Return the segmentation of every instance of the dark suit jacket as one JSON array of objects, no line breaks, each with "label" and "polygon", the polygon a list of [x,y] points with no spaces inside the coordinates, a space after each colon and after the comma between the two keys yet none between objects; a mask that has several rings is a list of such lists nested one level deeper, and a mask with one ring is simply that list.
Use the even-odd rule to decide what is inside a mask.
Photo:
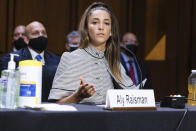
[{"label": "dark suit jacket", "polygon": [[[48,101],[48,97],[50,90],[52,86],[53,79],[56,72],[56,70],[60,60],[60,57],[54,54],[47,51],[45,51],[44,54],[45,65],[43,66],[42,75],[42,102],[46,102]],[[19,61],[26,60],[32,60],[32,57],[28,48],[24,48],[18,51],[12,53],[20,55],[18,56],[20,57],[15,57],[14,60],[16,62],[17,68],[18,66]],[[0,59],[0,72],[5,69],[7,69],[8,63],[10,60],[10,53],[7,54],[1,58]]]},{"label": "dark suit jacket", "polygon": [[[147,67],[144,61],[138,60],[138,63],[141,69],[142,75],[142,79],[143,81],[146,77],[147,80],[143,88],[144,89],[151,89],[152,88],[151,85],[151,81],[149,77],[149,73],[148,72]],[[128,76],[129,76],[129,70],[127,68],[125,61],[122,56],[121,54],[120,57],[121,63],[125,69]],[[141,75],[139,71],[139,68],[136,63],[137,74],[138,76],[138,80],[141,81]]]}]

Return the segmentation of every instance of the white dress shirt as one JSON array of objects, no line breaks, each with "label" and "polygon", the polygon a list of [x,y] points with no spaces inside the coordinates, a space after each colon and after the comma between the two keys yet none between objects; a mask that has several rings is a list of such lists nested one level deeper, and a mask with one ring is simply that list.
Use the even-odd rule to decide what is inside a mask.
[{"label": "white dress shirt", "polygon": [[40,54],[36,52],[30,48],[28,47],[29,50],[31,54],[33,60],[36,60],[35,56],[36,57],[38,55],[40,55],[42,57],[41,61],[42,65],[45,65],[44,55],[44,51],[43,50]]}]

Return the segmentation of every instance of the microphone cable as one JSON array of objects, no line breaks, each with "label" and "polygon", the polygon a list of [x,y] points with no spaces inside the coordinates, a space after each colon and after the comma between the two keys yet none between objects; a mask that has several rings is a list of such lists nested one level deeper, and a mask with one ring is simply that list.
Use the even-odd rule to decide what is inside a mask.
[{"label": "microphone cable", "polygon": [[183,114],[182,118],[180,120],[179,124],[177,126],[176,131],[179,131],[180,127],[181,127],[182,123],[183,122],[188,111],[188,108],[186,108],[185,112]]},{"label": "microphone cable", "polygon": [[105,62],[108,60],[104,59],[103,62],[106,66],[107,70],[112,77],[116,82],[118,85],[119,83],[119,87],[121,85],[125,87],[130,87],[134,86],[134,84],[133,82],[130,86],[129,84],[128,86],[119,81],[113,74],[110,69],[108,64]]},{"label": "microphone cable", "polygon": [[133,59],[134,59],[139,70],[140,76],[140,89],[144,89],[143,88],[142,78],[143,78],[141,69],[138,63],[138,61],[136,55],[130,50],[124,46],[120,46],[121,48],[127,51],[133,55]]}]

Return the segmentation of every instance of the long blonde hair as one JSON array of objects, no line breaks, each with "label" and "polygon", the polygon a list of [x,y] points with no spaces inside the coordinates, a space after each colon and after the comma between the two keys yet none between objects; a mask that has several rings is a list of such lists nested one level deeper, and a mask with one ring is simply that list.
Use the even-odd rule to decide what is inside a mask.
[{"label": "long blonde hair", "polygon": [[88,31],[88,20],[93,11],[98,10],[103,10],[107,11],[110,15],[111,19],[111,34],[112,34],[109,38],[106,43],[105,55],[106,59],[107,60],[111,71],[116,78],[121,81],[122,77],[121,79],[120,64],[120,47],[118,29],[118,24],[117,20],[115,16],[107,5],[101,2],[94,2],[86,9],[82,17],[79,25],[79,29],[81,37],[80,42],[80,47],[78,48],[86,48],[90,42]]}]

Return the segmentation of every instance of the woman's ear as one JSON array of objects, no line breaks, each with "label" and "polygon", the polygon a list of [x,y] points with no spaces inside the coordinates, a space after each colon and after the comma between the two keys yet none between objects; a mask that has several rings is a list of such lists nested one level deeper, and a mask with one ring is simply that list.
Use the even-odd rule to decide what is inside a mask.
[{"label": "woman's ear", "polygon": [[110,36],[112,36],[112,33],[110,31]]}]

